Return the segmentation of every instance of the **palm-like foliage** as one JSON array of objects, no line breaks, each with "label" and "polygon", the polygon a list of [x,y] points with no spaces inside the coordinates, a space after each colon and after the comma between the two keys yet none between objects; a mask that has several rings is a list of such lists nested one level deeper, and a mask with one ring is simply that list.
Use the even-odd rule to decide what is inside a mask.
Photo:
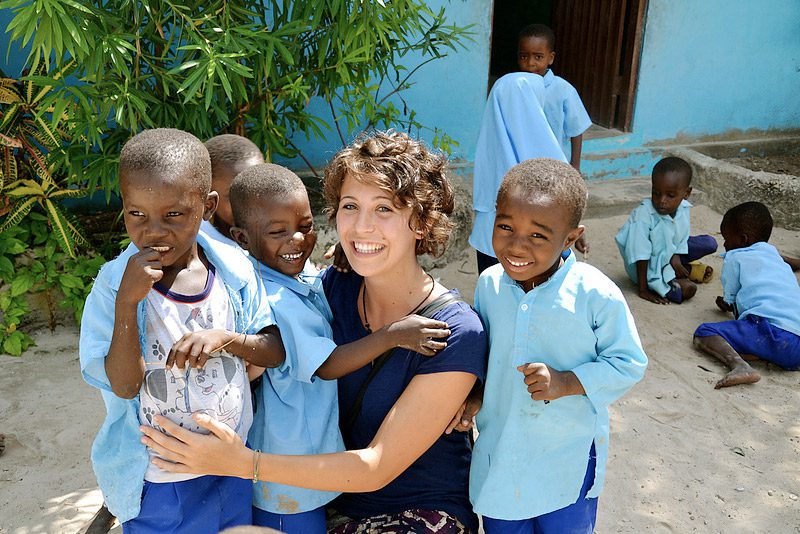
[{"label": "palm-like foliage", "polygon": [[[31,79],[22,81],[0,76],[0,233],[20,223],[37,204],[46,214],[53,234],[64,251],[74,258],[77,245],[85,245],[86,241],[75,223],[65,212],[60,204],[61,199],[86,196],[86,190],[67,186],[54,176],[55,157],[71,139],[67,121],[66,106],[52,98],[51,86],[40,86]],[[53,78],[61,77],[56,73]]]}]

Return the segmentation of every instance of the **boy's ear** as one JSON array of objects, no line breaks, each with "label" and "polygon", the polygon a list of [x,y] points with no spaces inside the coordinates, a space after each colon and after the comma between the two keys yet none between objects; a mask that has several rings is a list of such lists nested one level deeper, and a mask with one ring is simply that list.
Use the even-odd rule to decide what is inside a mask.
[{"label": "boy's ear", "polygon": [[581,236],[585,231],[585,225],[579,225],[568,233],[563,250],[570,248]]},{"label": "boy's ear", "polygon": [[203,220],[209,221],[213,215],[216,210],[218,205],[219,199],[218,193],[215,191],[210,191],[207,195],[204,203],[204,207]]},{"label": "boy's ear", "polygon": [[692,191],[692,187],[690,185],[686,190],[684,195],[684,199],[688,199]]},{"label": "boy's ear", "polygon": [[231,236],[238,245],[243,249],[249,251],[249,236],[246,230],[242,228],[233,225],[230,229]]},{"label": "boy's ear", "polygon": [[552,65],[554,61],[555,57],[555,53],[556,52],[552,51],[550,53],[550,58],[548,63],[548,67]]}]

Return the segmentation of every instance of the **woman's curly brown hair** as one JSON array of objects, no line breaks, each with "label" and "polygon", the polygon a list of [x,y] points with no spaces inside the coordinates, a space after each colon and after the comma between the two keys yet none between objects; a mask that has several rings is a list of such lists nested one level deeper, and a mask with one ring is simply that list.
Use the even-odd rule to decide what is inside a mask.
[{"label": "woman's curly brown hair", "polygon": [[444,253],[449,236],[454,226],[450,218],[454,208],[454,194],[452,186],[445,175],[446,159],[443,154],[429,150],[423,143],[401,132],[376,132],[360,136],[349,146],[339,151],[325,169],[323,185],[328,215],[332,221],[337,215],[344,179],[349,176],[361,182],[377,186],[391,194],[397,206],[411,208],[412,214],[409,223],[410,229],[422,232],[423,238],[417,241],[416,255],[429,254],[437,258]]}]

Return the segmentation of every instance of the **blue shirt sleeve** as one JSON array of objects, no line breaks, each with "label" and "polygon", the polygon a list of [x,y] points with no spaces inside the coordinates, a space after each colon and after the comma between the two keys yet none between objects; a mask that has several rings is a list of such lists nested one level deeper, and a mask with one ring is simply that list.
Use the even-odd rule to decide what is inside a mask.
[{"label": "blue shirt sleeve", "polygon": [[646,260],[650,260],[653,253],[650,237],[651,222],[649,216],[644,210],[637,208],[631,215],[628,220],[616,236],[616,240],[620,247],[624,262],[629,265],[635,264],[637,261]]},{"label": "blue shirt sleeve", "polygon": [[731,253],[736,251],[732,251],[725,254],[721,279],[723,291],[723,298],[726,303],[733,305],[736,303],[736,296],[741,288],[740,275],[740,264]]},{"label": "blue shirt sleeve", "polygon": [[683,200],[680,205],[676,217],[676,232],[674,241],[675,247],[675,254],[688,254],[688,240],[690,233],[690,206],[687,201]]},{"label": "blue shirt sleeve", "polygon": [[582,364],[572,370],[583,386],[587,396],[596,409],[604,409],[624,394],[643,377],[647,364],[647,358],[644,352],[631,314],[619,289],[614,287],[609,289],[609,295],[599,300],[597,309],[593,314],[593,329],[597,339],[596,343],[597,355],[594,361]]},{"label": "blue shirt sleeve", "polygon": [[[297,294],[285,287],[269,285],[276,290],[271,298],[272,307],[285,349],[286,358],[280,369],[299,381],[310,383],[314,380],[314,374],[336,348],[332,335],[329,319],[323,315],[312,305],[306,305]],[[317,296],[312,292],[308,298],[325,298],[321,295]]]},{"label": "blue shirt sleeve", "polygon": [[82,374],[87,383],[94,387],[111,392],[112,388],[105,370],[105,359],[109,350],[113,334],[115,315],[115,302],[117,289],[110,286],[110,273],[112,269],[111,263],[106,263],[100,271],[86,300],[82,319],[79,346],[80,365]]},{"label": "blue shirt sleeve", "polygon": [[583,134],[591,125],[591,120],[585,108],[579,95],[575,89],[571,84],[566,84],[569,86],[565,89],[564,110],[564,122],[563,127],[565,135],[571,138]]}]

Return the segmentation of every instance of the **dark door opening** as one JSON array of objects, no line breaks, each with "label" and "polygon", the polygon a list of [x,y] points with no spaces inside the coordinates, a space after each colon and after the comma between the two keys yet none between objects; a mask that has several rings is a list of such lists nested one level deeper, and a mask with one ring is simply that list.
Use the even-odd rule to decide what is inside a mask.
[{"label": "dark door opening", "polygon": [[554,72],[568,81],[577,89],[593,122],[600,126],[626,131],[631,129],[643,28],[643,23],[647,0],[495,0],[493,10],[493,24],[491,41],[490,84],[498,77],[516,70],[517,34],[524,26],[534,23],[548,24],[556,34],[556,57],[552,67]]}]

